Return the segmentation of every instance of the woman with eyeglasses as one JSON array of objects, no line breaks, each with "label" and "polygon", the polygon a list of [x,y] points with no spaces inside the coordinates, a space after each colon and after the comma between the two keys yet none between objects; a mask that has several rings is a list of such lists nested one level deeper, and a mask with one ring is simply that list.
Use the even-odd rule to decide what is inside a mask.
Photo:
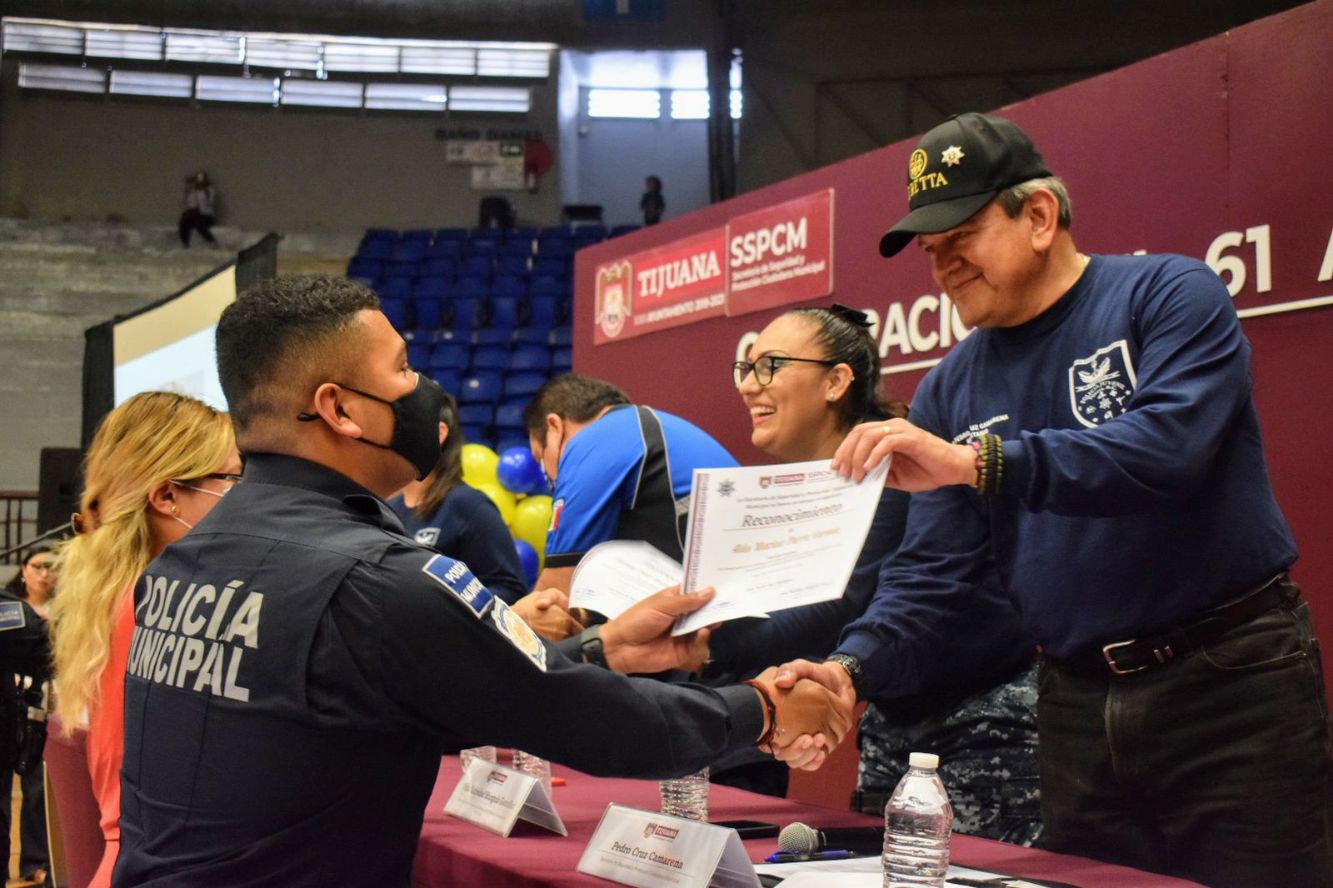
[{"label": "woman with eyeglasses", "polygon": [[[28,773],[19,775],[22,798],[20,810],[20,841],[19,872],[21,880],[35,884],[45,884],[49,868],[43,769],[36,768]],[[25,602],[43,627],[49,617],[49,608],[54,589],[54,554],[50,545],[37,544],[27,550],[18,571],[5,588],[4,593]],[[7,873],[9,864],[11,807],[5,802],[0,820],[3,837],[0,846],[5,852],[0,858]]]},{"label": "woman with eyeglasses", "polygon": [[76,536],[61,549],[59,589],[52,611],[53,651],[58,691],[55,708],[65,734],[86,728],[89,769],[107,847],[91,888],[107,888],[119,848],[120,768],[123,757],[124,677],[134,627],[133,592],[135,582],[152,559],[194,527],[240,479],[241,465],[229,417],[197,399],[175,393],[149,392],[133,396],[107,415],[98,430],[86,457],[81,508],[74,521]]},{"label": "woman with eyeglasses", "polygon": [[[872,700],[860,725],[861,760],[856,807],[880,815],[913,750],[939,753],[960,831],[1029,845],[1039,834],[1034,675],[1029,669],[1033,653],[1019,631],[1014,611],[999,594],[977,603],[987,611],[971,625],[985,626],[981,635],[968,628],[938,640],[938,671],[921,679],[922,693],[909,698]],[[838,306],[788,311],[768,325],[733,369],[738,390],[750,414],[753,444],[783,462],[831,459],[842,438],[857,424],[906,415],[906,406],[885,401],[882,391],[879,354],[864,313]],[[775,613],[768,621],[734,621],[715,629],[709,646],[714,669],[739,674],[790,659],[798,649],[819,658],[834,650],[843,626],[863,612],[874,594],[894,594],[891,585],[880,591],[881,567],[892,557],[903,537],[910,500],[906,494],[886,488],[843,598]],[[892,631],[911,632],[912,626],[897,626]]]}]

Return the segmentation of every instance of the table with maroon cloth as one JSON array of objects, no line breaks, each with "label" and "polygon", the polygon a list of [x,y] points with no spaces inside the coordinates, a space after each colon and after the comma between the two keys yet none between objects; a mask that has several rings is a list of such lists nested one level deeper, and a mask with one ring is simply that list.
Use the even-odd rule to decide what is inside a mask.
[{"label": "table with maroon cloth", "polygon": [[[418,888],[444,888],[448,886],[485,886],[489,888],[531,888],[535,886],[606,886],[614,883],[577,872],[576,866],[609,802],[650,810],[658,810],[658,784],[653,781],[599,778],[556,765],[552,773],[567,783],[553,788],[554,803],[570,834],[565,837],[519,822],[508,839],[442,813],[445,803],[462,775],[457,757],[445,756],[427,809],[411,883]],[[953,863],[989,871],[1101,888],[1178,888],[1192,883],[1089,860],[955,834],[950,845]],[[878,819],[851,812],[820,808],[716,785],[712,785],[709,804],[711,820],[753,819],[784,825],[797,820],[818,827],[877,825]],[[777,849],[777,838],[747,840],[744,844],[752,860],[758,861]]]}]

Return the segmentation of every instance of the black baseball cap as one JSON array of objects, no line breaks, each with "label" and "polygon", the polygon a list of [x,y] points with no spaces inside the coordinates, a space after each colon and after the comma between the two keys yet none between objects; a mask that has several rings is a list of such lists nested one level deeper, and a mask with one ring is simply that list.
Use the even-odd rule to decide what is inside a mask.
[{"label": "black baseball cap", "polygon": [[909,213],[883,236],[880,243],[880,253],[889,258],[902,250],[917,234],[945,232],[969,219],[1001,192],[1021,182],[1052,175],[1030,138],[1013,123],[1003,118],[970,112],[954,116],[927,132],[910,156],[908,165]]}]

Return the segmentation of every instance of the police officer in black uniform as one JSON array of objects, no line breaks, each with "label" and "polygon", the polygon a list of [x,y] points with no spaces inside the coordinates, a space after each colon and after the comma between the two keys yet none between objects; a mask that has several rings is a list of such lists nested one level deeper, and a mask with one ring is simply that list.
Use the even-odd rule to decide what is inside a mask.
[{"label": "police officer in black uniform", "polygon": [[[429,470],[437,458],[438,387],[408,366],[403,342],[379,310],[374,292],[345,279],[305,276],[271,280],[244,294],[224,312],[217,329],[219,371],[246,464],[244,479],[191,533],[150,564],[135,590],[136,628],[126,677],[126,743],[122,785],[122,845],[113,885],[407,885],[426,803],[444,751],[483,743],[518,747],[595,774],[661,778],[694,772],[730,749],[818,731],[833,747],[850,724],[849,712],[813,720],[834,698],[812,682],[779,694],[767,673],[751,687],[708,689],[633,678],[561,657],[458,562],[413,544],[381,499]],[[610,666],[633,671],[633,654],[652,651],[652,643],[618,649],[609,638],[604,654]],[[800,758],[797,765],[818,765],[823,749]]]}]

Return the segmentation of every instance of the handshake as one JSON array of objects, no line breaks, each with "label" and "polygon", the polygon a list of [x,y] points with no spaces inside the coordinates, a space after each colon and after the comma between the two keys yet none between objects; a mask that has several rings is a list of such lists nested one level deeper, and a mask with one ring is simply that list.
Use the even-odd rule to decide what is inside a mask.
[{"label": "handshake", "polygon": [[852,726],[856,696],[848,673],[835,663],[821,663],[802,660],[767,669],[746,683],[754,687],[766,709],[764,731],[756,745],[792,767],[807,770],[816,770],[842,741]]}]

